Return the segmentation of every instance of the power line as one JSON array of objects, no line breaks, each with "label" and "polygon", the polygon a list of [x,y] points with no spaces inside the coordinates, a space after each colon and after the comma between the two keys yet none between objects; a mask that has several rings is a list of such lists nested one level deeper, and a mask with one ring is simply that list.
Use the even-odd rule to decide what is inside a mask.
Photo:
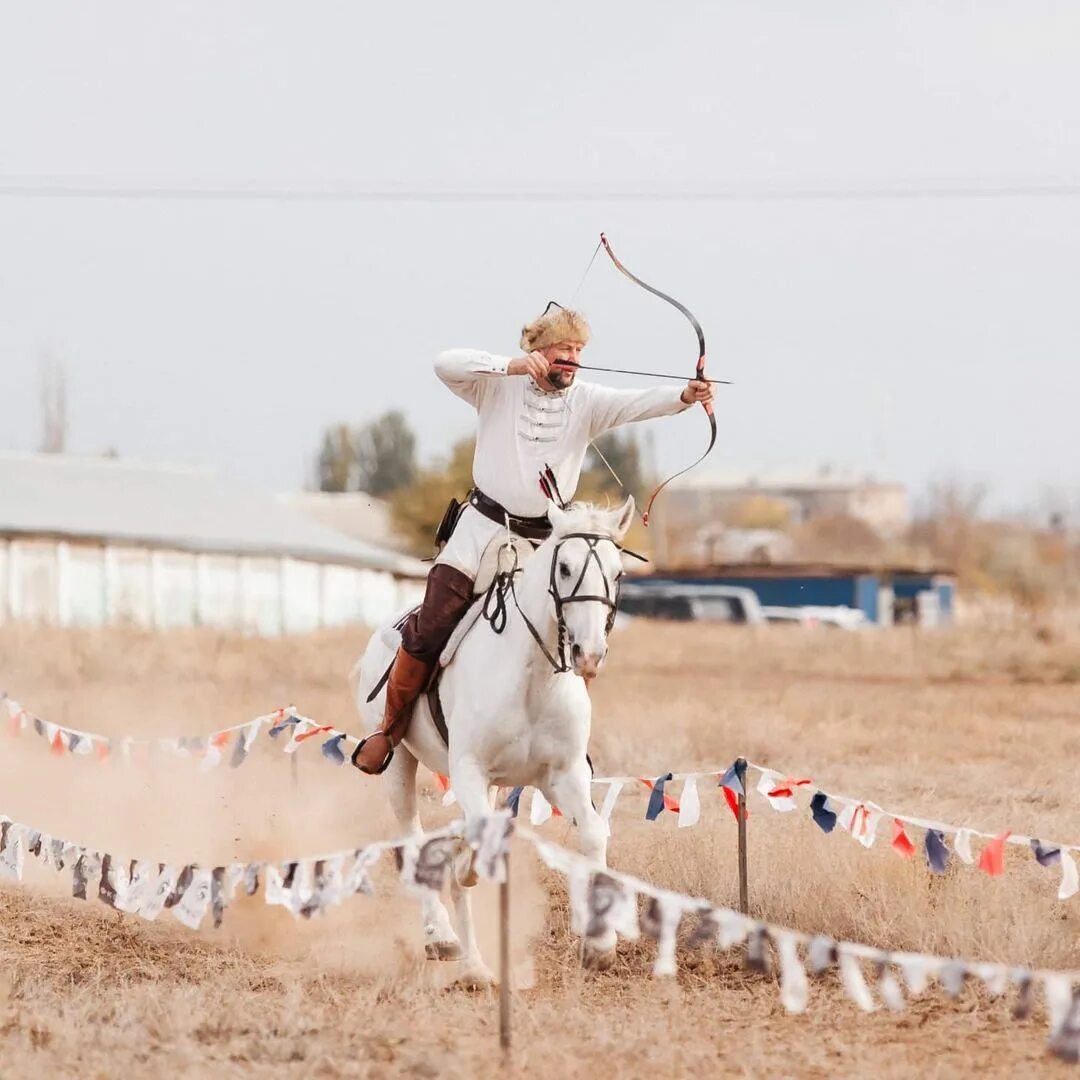
[{"label": "power line", "polygon": [[379,188],[351,184],[283,185],[201,185],[184,182],[150,185],[137,183],[0,179],[0,197],[47,199],[235,201],[293,203],[469,203],[730,202],[809,202],[1042,198],[1066,198],[1080,196],[1080,181],[1057,181],[977,184],[969,182],[866,186],[717,187],[678,191],[651,188],[532,190],[494,189],[490,190]]}]

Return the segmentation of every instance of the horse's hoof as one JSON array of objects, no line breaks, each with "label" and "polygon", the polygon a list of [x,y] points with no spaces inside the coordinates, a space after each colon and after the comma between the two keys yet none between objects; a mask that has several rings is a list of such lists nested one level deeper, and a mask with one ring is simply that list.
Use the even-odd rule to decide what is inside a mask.
[{"label": "horse's hoof", "polygon": [[427,959],[438,961],[455,961],[460,960],[463,954],[459,941],[437,941],[425,944],[425,952]]},{"label": "horse's hoof", "polygon": [[497,984],[493,974],[485,967],[464,972],[452,985],[452,988],[472,993],[489,990]]},{"label": "horse's hoof", "polygon": [[613,946],[609,948],[602,948],[586,943],[582,951],[582,965],[586,970],[595,971],[606,971],[612,967],[616,958],[616,948]]}]

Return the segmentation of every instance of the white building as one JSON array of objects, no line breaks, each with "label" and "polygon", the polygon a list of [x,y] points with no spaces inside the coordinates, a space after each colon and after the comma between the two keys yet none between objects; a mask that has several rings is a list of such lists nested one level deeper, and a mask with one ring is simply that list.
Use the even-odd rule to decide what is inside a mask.
[{"label": "white building", "polygon": [[420,600],[427,568],[420,561],[337,532],[288,508],[277,500],[205,471],[145,465],[120,460],[42,455],[0,454],[0,622],[22,620],[64,626],[96,626],[125,623],[155,628],[209,626],[265,635],[302,632],[352,624],[377,625]]},{"label": "white building", "polygon": [[[659,559],[671,562],[708,562],[711,548],[724,528],[788,528],[826,517],[843,516],[859,520],[885,539],[899,535],[911,523],[906,488],[901,484],[850,471],[826,467],[816,470],[763,470],[756,472],[715,469],[694,470],[672,482],[657,502]],[[783,522],[754,520],[755,516],[773,517],[778,512],[783,514]]]}]

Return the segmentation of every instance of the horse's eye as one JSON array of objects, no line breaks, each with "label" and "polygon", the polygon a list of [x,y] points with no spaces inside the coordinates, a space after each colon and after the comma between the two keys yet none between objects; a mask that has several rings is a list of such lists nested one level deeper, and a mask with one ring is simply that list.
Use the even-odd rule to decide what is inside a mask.
[{"label": "horse's eye", "polygon": [[569,566],[564,562],[560,562],[559,567],[560,576],[565,579],[570,577],[571,572]]}]

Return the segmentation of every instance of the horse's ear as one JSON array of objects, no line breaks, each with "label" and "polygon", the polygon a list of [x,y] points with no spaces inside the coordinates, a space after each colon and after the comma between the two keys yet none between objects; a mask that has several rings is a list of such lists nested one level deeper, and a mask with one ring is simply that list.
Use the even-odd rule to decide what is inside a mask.
[{"label": "horse's ear", "polygon": [[548,504],[547,513],[548,518],[551,524],[553,533],[561,533],[566,531],[566,520],[567,516],[566,512],[553,501],[549,500]]},{"label": "horse's ear", "polygon": [[613,530],[615,539],[621,543],[632,523],[635,511],[635,501],[633,495],[629,495],[621,508],[615,511],[615,525]]}]

